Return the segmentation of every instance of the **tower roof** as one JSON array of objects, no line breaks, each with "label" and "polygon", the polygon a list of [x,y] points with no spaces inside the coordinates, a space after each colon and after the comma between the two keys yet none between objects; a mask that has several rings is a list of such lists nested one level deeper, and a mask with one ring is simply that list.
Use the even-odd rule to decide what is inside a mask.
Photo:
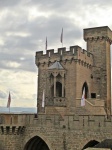
[{"label": "tower roof", "polygon": [[60,64],[57,60],[54,64],[49,67],[49,69],[64,69],[61,64]]}]

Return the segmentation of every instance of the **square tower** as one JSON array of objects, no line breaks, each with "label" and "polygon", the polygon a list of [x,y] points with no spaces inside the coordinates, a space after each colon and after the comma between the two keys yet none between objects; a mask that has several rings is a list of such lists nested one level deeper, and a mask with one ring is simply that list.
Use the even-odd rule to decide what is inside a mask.
[{"label": "square tower", "polygon": [[[83,108],[92,112],[92,114],[98,114],[105,114],[105,109],[108,115],[111,111],[111,76],[110,53],[110,48],[112,35],[112,31],[106,26],[104,27],[100,27],[84,29],[84,39],[87,43],[87,51],[78,46],[71,46],[67,52],[65,47],[61,48],[58,48],[58,52],[54,54],[54,50],[47,50],[45,55],[42,51],[36,53],[36,64],[38,68],[38,95],[37,99],[38,105],[38,112],[53,113],[53,114],[57,113],[61,113],[62,115],[69,114],[76,114],[78,106],[82,109],[81,104],[81,99],[83,91],[85,91],[84,95],[86,100],[86,106]],[[105,108],[103,106],[105,102]]]},{"label": "square tower", "polygon": [[91,84],[91,72],[93,59],[93,55],[85,50],[78,46],[71,46],[67,52],[65,48],[59,48],[57,53],[54,53],[54,50],[47,50],[47,54],[43,54],[43,52],[36,52],[36,64],[38,67],[38,112],[42,112],[43,110],[42,105],[42,101],[43,91],[45,91],[45,112],[48,113],[48,112],[51,108],[53,113],[54,113],[58,112],[64,114],[74,113],[76,109],[77,105],[80,105],[83,89],[85,86],[85,94],[86,98],[90,98]]},{"label": "square tower", "polygon": [[91,52],[92,53],[94,57],[93,56],[93,61],[92,74],[94,82],[93,85],[93,90],[94,90],[99,94],[100,98],[105,100],[105,108],[108,110],[105,110],[109,113],[111,109],[111,71],[110,50],[110,46],[112,42],[112,32],[109,28],[108,26],[103,26],[105,27],[100,27],[84,29],[84,39],[87,43],[87,51]]}]

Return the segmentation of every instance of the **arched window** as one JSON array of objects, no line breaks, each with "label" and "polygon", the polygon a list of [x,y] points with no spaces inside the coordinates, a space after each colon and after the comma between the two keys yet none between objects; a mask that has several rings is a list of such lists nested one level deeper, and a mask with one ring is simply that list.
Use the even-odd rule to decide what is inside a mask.
[{"label": "arched window", "polygon": [[54,85],[52,85],[51,88],[51,97],[54,97]]},{"label": "arched window", "polygon": [[[60,82],[56,82],[56,97],[62,97],[62,84]],[[51,88],[51,97],[54,97],[54,85],[52,85]]]},{"label": "arched window", "polygon": [[88,87],[87,82],[84,82],[83,86],[82,87],[82,94],[83,92],[84,87],[85,89],[85,98],[89,97],[88,96]]},{"label": "arched window", "polygon": [[56,82],[56,97],[62,97],[62,84],[60,82]]}]

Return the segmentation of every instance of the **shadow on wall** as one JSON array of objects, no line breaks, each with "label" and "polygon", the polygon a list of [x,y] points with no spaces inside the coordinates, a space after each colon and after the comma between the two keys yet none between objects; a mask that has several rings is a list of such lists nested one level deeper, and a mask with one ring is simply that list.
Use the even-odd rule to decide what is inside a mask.
[{"label": "shadow on wall", "polygon": [[99,142],[95,140],[92,140],[88,142],[82,149],[83,150],[89,147],[93,147],[99,143]]},{"label": "shadow on wall", "polygon": [[50,150],[47,145],[44,141],[45,140],[42,140],[39,136],[35,136],[29,140],[26,144],[24,148],[24,150]]}]

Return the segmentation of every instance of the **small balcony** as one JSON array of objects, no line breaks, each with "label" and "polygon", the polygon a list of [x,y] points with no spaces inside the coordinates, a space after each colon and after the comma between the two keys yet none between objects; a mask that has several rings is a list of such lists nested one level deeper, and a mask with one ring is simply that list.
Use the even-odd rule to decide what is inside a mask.
[{"label": "small balcony", "polygon": [[66,106],[66,98],[64,97],[55,97],[53,98],[48,98],[46,102],[46,106],[51,106],[64,107]]}]

